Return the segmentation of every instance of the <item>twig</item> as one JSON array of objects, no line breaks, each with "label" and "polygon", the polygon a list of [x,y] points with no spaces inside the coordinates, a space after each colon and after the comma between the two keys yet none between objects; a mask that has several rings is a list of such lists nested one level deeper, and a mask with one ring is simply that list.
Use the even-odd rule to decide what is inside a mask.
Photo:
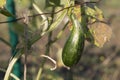
[{"label": "twig", "polygon": [[98,0],[96,1],[91,1],[83,2],[75,1],[75,4],[81,5],[89,3],[98,3],[103,0]]},{"label": "twig", "polygon": [[[29,18],[33,17],[37,17],[38,16],[51,14],[56,14],[64,10],[74,7],[78,6],[76,5],[72,6],[69,6],[61,9],[55,12],[49,12],[38,14],[36,14],[28,16]],[[21,20],[25,19],[25,17],[21,17],[13,20],[5,21],[1,21],[0,24],[9,23],[10,23]],[[97,0],[99,1],[91,2],[86,2],[80,3],[82,2],[76,2],[76,4],[81,5],[88,3],[97,3],[101,1],[102,0]]]},{"label": "twig", "polygon": [[[33,17],[37,17],[38,16],[51,14],[56,14],[66,9],[68,9],[72,7],[76,7],[74,6],[70,6],[59,10],[55,12],[51,12],[47,13],[46,11],[46,13],[36,14],[28,16],[29,18]],[[10,23],[21,20],[25,19],[25,17],[21,17],[13,20],[8,21],[4,21],[0,22],[0,24],[9,23]]]},{"label": "twig", "polygon": [[4,42],[4,43],[10,47],[12,47],[12,45],[8,42],[2,38],[0,36],[0,41]]}]

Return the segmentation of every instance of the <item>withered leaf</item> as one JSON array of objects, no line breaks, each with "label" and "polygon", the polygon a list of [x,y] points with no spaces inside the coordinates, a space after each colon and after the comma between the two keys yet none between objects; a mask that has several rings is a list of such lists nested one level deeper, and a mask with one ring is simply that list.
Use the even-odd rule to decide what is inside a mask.
[{"label": "withered leaf", "polygon": [[103,46],[106,42],[110,40],[112,34],[112,30],[110,26],[104,23],[100,22],[96,22],[94,23],[90,25],[89,24],[89,29],[94,39],[93,43],[94,41],[94,45],[95,45],[99,47],[103,47]]}]

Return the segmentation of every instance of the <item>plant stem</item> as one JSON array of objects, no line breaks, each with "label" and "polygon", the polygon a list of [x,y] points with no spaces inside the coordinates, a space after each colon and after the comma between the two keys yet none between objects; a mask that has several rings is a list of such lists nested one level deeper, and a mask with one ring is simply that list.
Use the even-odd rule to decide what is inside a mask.
[{"label": "plant stem", "polygon": [[[52,32],[53,31],[49,32],[48,37],[48,43],[46,44],[46,48],[45,55],[48,55],[50,51],[50,48],[52,40],[51,37],[52,39]],[[45,58],[41,64],[41,67],[39,69],[36,80],[39,80],[41,75],[42,71],[43,70],[46,59]],[[48,29],[49,29],[53,22],[54,16],[54,14],[51,14],[52,19],[48,27]],[[52,12],[55,12],[55,7],[53,6]]]},{"label": "plant stem", "polygon": [[4,39],[0,37],[0,41],[1,41],[11,48],[12,48],[12,45]]},{"label": "plant stem", "polygon": [[16,52],[14,53],[16,53],[12,60],[10,62],[6,71],[4,78],[4,80],[9,80],[10,74],[15,64],[20,57],[23,53],[24,49],[22,48],[20,49],[16,49]]},{"label": "plant stem", "polygon": [[28,35],[28,26],[26,21],[24,29],[24,34],[25,44],[24,48],[25,52],[24,51],[25,56],[24,63],[24,80],[27,80],[27,55],[29,51],[28,51],[30,46],[28,44],[29,40]]}]

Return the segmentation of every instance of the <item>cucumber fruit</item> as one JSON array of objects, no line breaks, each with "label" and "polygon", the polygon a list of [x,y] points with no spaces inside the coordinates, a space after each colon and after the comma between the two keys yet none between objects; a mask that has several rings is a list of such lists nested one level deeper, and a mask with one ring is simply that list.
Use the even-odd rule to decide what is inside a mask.
[{"label": "cucumber fruit", "polygon": [[84,43],[85,39],[83,30],[81,25],[74,14],[73,14],[69,17],[71,17],[71,19],[73,26],[72,30],[64,46],[62,53],[62,60],[64,64],[65,65],[69,67],[71,67],[78,63],[79,61],[84,48]]}]

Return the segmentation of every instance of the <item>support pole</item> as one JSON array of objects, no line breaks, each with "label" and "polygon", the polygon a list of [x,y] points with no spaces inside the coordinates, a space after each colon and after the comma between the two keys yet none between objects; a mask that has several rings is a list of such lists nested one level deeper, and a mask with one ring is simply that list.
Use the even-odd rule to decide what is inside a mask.
[{"label": "support pole", "polygon": [[[13,57],[16,53],[15,52],[15,48],[18,43],[18,36],[12,29],[13,26],[15,26],[11,23],[8,23],[9,29],[10,42],[12,46],[11,53]],[[14,66],[13,69],[12,73],[16,75],[16,76],[20,78],[21,76],[21,63],[19,59]],[[15,5],[13,0],[5,0],[7,1],[6,4],[7,2],[6,7],[9,11],[10,12],[15,15]],[[14,20],[16,18],[14,17],[8,17],[9,22],[10,20]]]}]

